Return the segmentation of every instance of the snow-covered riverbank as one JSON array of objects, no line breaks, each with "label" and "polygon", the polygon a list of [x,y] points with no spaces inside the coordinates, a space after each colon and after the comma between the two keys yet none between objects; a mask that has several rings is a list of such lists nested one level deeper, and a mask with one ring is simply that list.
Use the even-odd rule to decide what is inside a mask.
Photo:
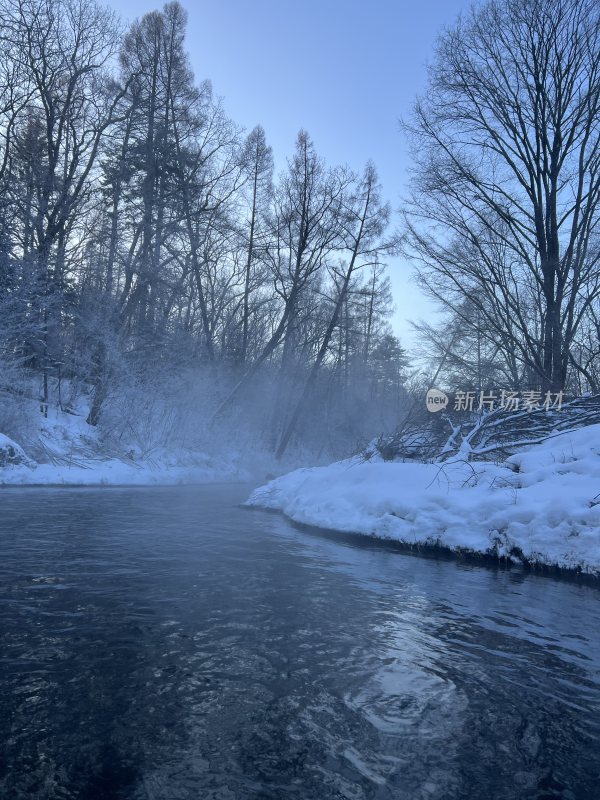
[{"label": "snow-covered riverbank", "polygon": [[[188,465],[180,463],[173,459],[167,460],[129,463],[116,459],[90,460],[79,466],[41,464],[34,467],[16,466],[0,469],[0,486],[28,485],[33,486],[45,485],[54,486],[129,486],[193,484],[242,481],[250,480],[248,472],[233,465],[218,465],[206,458],[206,464],[192,463],[192,458],[188,457]],[[200,454],[195,457],[200,462]]]},{"label": "snow-covered riverbank", "polygon": [[130,430],[127,425],[113,426],[113,430],[91,426],[86,421],[88,413],[88,398],[83,396],[72,411],[63,411],[56,407],[48,407],[47,416],[42,416],[34,403],[29,403],[27,420],[9,435],[0,430],[0,485],[105,485],[110,486],[196,484],[224,482],[259,482],[273,475],[282,474],[303,464],[315,463],[315,454],[298,448],[288,453],[284,461],[279,462],[254,432],[246,430],[209,430],[207,426],[201,427],[202,417],[191,417],[179,425],[169,420],[161,426],[161,413],[139,415],[136,426]]},{"label": "snow-covered riverbank", "polygon": [[600,425],[593,425],[574,432],[564,433],[514,455],[504,465],[456,460],[446,464],[396,463],[355,458],[324,467],[296,470],[254,491],[248,501],[249,505],[278,510],[297,522],[335,530],[360,533],[413,545],[440,546],[451,550],[499,556],[515,561],[580,570],[585,573],[600,576]]},{"label": "snow-covered riverbank", "polygon": [[[229,481],[247,481],[252,477],[242,450],[228,450],[226,454],[204,452],[196,448],[154,446],[142,448],[130,442],[118,448],[100,440],[96,429],[85,422],[86,408],[78,414],[70,414],[50,408],[47,418],[38,417],[37,426],[18,442],[0,433],[0,485],[157,485],[207,483]],[[270,470],[264,469],[262,475]]]}]

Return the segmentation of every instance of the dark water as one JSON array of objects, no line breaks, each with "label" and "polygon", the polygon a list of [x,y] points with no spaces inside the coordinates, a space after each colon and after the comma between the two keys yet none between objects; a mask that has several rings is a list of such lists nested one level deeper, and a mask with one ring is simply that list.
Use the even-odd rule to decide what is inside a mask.
[{"label": "dark water", "polygon": [[249,491],[243,486],[117,490],[5,490],[0,492],[0,799],[136,798],[201,800],[370,798],[421,799],[600,798],[600,590],[545,578],[405,555],[365,540],[297,530],[278,516],[235,507]]}]

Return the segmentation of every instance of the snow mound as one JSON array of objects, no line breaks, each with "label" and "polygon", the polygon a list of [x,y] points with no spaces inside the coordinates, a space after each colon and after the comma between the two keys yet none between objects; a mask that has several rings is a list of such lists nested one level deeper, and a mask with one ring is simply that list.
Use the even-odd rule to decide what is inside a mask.
[{"label": "snow mound", "polygon": [[498,556],[517,562],[562,567],[600,576],[600,425],[592,425],[573,432],[566,432],[519,452],[500,465],[456,459],[442,464],[372,462],[354,458],[327,466],[294,471],[254,491],[247,505],[278,510],[297,522],[335,530],[361,533],[414,545],[436,545],[452,550]]},{"label": "snow mound", "polygon": [[29,458],[18,444],[5,435],[0,433],[0,468],[7,467],[12,467],[22,465],[28,467],[34,466],[34,462]]}]

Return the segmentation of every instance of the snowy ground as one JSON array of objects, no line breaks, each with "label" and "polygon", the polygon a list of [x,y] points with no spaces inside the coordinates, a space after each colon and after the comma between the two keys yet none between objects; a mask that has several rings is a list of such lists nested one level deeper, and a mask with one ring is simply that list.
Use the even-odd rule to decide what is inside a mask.
[{"label": "snowy ground", "polygon": [[452,550],[504,556],[514,561],[558,566],[600,576],[600,425],[593,425],[573,432],[560,434],[513,456],[504,465],[459,461],[444,464],[394,463],[354,458],[325,467],[296,470],[254,491],[248,501],[249,505],[279,510],[295,521],[335,530],[357,532],[414,545],[438,545]]},{"label": "snowy ground", "polygon": [[[115,458],[87,462],[82,466],[40,464],[33,468],[16,466],[0,469],[0,485],[63,485],[84,486],[161,485],[211,483],[225,481],[245,481],[250,479],[247,472],[227,465],[219,465],[212,463],[207,458],[207,463],[190,463],[186,466],[174,459],[170,466],[168,460],[157,462],[153,460],[148,462],[128,463]],[[191,461],[189,455],[186,460]]]},{"label": "snowy ground", "polygon": [[124,485],[181,484],[249,480],[250,474],[241,452],[230,452],[226,458],[186,448],[154,448],[146,453],[130,445],[113,452],[98,440],[98,431],[85,422],[87,410],[83,407],[75,414],[68,414],[53,408],[49,409],[47,419],[39,415],[36,429],[17,443],[0,432],[0,485]]},{"label": "snowy ground", "polygon": [[[41,412],[39,401],[23,400],[19,413],[12,413],[13,424],[10,437],[1,426],[3,397],[0,392],[0,485],[157,485],[229,482],[258,482],[274,475],[282,474],[303,464],[315,463],[315,454],[300,448],[288,451],[285,459],[279,463],[254,429],[246,427],[209,428],[205,417],[193,408],[178,415],[159,397],[154,401],[150,398],[134,411],[128,406],[127,395],[115,400],[109,410],[109,423],[96,427],[87,424],[90,395],[80,388],[72,392],[67,411],[50,404],[45,417]],[[69,394],[70,384],[63,379],[63,393]],[[31,385],[30,395],[35,396],[35,386]]]}]

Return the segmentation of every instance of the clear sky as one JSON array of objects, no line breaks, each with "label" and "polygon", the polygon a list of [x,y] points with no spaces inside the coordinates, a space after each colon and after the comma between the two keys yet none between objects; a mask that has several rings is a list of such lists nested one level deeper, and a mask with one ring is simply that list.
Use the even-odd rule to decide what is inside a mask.
[{"label": "clear sky", "polygon": [[[210,78],[216,95],[222,96],[229,116],[249,130],[259,123],[264,127],[279,167],[292,151],[298,129],[305,128],[313,138],[318,152],[331,164],[344,163],[359,171],[369,158],[377,165],[386,198],[398,209],[407,183],[408,150],[398,120],[409,115],[416,94],[426,86],[426,68],[437,36],[469,4],[469,0],[375,0],[368,2],[353,0],[229,0],[181,0],[189,15],[187,46],[197,79]],[[392,325],[405,344],[411,344],[407,319],[430,316],[432,309],[410,280],[411,266],[398,259],[389,264],[396,310]],[[163,5],[149,0],[106,0],[127,21]]]}]

